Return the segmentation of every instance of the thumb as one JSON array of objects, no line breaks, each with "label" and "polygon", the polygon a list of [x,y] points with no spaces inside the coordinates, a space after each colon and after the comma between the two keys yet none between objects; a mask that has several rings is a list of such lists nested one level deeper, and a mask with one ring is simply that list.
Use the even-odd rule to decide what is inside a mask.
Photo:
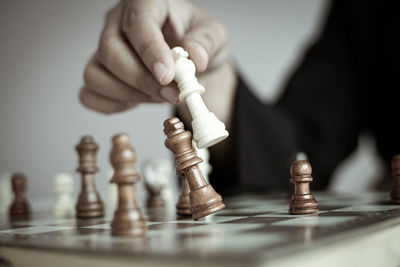
[{"label": "thumb", "polygon": [[224,25],[215,18],[208,14],[205,14],[200,11],[192,21],[192,25],[190,25],[189,30],[183,38],[183,48],[188,51],[191,59],[194,61],[198,72],[202,72],[206,70],[208,66],[211,67],[219,65],[226,60],[228,53],[228,33]]}]

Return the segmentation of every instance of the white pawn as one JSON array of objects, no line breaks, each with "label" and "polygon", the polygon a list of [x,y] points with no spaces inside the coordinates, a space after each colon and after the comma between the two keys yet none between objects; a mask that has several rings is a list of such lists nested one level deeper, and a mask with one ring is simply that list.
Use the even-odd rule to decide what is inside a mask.
[{"label": "white pawn", "polygon": [[105,181],[108,183],[108,189],[107,198],[106,209],[108,213],[113,214],[116,209],[117,209],[118,203],[118,191],[117,184],[115,183],[110,183],[110,181],[112,178],[114,174],[114,170],[113,169],[109,169],[107,172]]},{"label": "white pawn", "polygon": [[141,166],[141,170],[143,175],[144,181],[148,188],[152,188],[161,190],[160,194],[165,203],[165,208],[174,208],[174,201],[173,196],[175,195],[174,192],[178,191],[174,188],[173,183],[176,179],[174,170],[172,164],[170,160],[161,158],[157,159],[152,158],[144,161]]},{"label": "white pawn", "polygon": [[0,177],[0,214],[7,214],[8,212],[9,207],[13,200],[13,196],[11,184],[11,178],[12,174],[10,173],[2,173]]},{"label": "white pawn", "polygon": [[193,141],[192,143],[198,157],[200,157],[203,161],[198,165],[204,177],[207,181],[209,184],[209,175],[212,171],[212,167],[210,163],[209,162],[210,154],[208,149],[207,148],[203,148],[203,149],[197,147],[196,143]]},{"label": "white pawn", "polygon": [[177,83],[180,91],[179,98],[180,101],[185,101],[191,114],[192,118],[193,138],[196,142],[199,148],[207,148],[225,139],[230,134],[226,131],[224,123],[217,119],[214,113],[210,112],[205,105],[200,95],[206,90],[198,81],[195,76],[196,70],[194,62],[188,58],[189,56],[188,52],[181,47],[176,47],[171,50],[175,61],[175,75],[174,79]]},{"label": "white pawn", "polygon": [[57,199],[54,205],[53,209],[53,213],[56,217],[67,218],[71,218],[75,216],[75,209],[73,200],[72,195],[74,188],[74,183],[72,175],[65,173],[60,173],[55,176],[54,183],[54,188],[57,195]]}]

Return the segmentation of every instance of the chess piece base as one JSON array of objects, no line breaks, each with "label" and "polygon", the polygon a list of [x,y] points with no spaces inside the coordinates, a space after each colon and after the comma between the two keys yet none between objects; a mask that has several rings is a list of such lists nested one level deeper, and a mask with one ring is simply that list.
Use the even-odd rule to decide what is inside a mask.
[{"label": "chess piece base", "polygon": [[294,215],[302,215],[313,214],[318,212],[318,209],[289,209],[289,214]]},{"label": "chess piece base", "polygon": [[79,218],[94,218],[103,217],[104,215],[104,207],[102,203],[95,203],[85,204],[83,205],[78,203],[77,207],[76,208],[76,217]]},{"label": "chess piece base", "polygon": [[151,196],[147,199],[147,203],[146,204],[148,208],[158,208],[163,207],[165,206],[165,202],[161,195],[153,195],[155,196]]},{"label": "chess piece base", "polygon": [[70,210],[65,210],[63,211],[54,211],[53,214],[55,217],[62,218],[71,218],[75,217],[75,212]]},{"label": "chess piece base", "polygon": [[60,218],[71,218],[75,217],[75,210],[73,206],[59,206],[55,205],[53,208],[53,215]]},{"label": "chess piece base", "polygon": [[400,187],[396,185],[400,182],[400,181],[399,181],[395,179],[395,183],[397,183],[393,186],[393,190],[391,192],[391,202],[395,204],[400,204]]},{"label": "chess piece base", "polygon": [[132,209],[130,210],[116,211],[114,214],[114,218],[111,224],[111,231],[112,235],[117,236],[140,236],[146,234],[146,221],[143,216],[139,209]]},{"label": "chess piece base", "polygon": [[398,204],[400,204],[400,192],[395,191],[394,193],[394,190],[391,194],[391,203]]},{"label": "chess piece base", "polygon": [[194,132],[193,138],[196,142],[198,148],[207,148],[215,144],[216,144],[225,139],[229,136],[229,133],[226,131],[225,126],[222,122],[218,120],[214,113],[211,112],[193,120],[192,122],[193,134]]},{"label": "chess piece base", "polygon": [[289,214],[298,215],[313,214],[318,212],[318,204],[314,197],[310,194],[305,194],[307,195],[294,195],[291,200],[290,202],[289,209]]},{"label": "chess piece base", "polygon": [[29,215],[30,213],[30,208],[28,203],[24,202],[16,202],[18,203],[14,203],[10,206],[9,213],[10,215],[14,216],[25,215]]},{"label": "chess piece base", "polygon": [[190,210],[192,214],[193,219],[199,219],[206,216],[221,210],[226,207],[222,201],[222,197],[217,193],[215,191],[210,185],[208,185],[190,192],[190,201],[191,205]]},{"label": "chess piece base", "polygon": [[104,206],[102,201],[101,200],[100,196],[97,191],[84,191],[80,193],[77,204],[76,205],[76,217],[79,218],[92,218],[103,217],[104,215]]},{"label": "chess piece base", "polygon": [[400,198],[391,198],[391,203],[398,204],[400,204]]},{"label": "chess piece base", "polygon": [[177,213],[179,215],[187,216],[192,214],[190,210],[190,198],[188,194],[182,194],[179,198],[177,205],[176,203]]}]

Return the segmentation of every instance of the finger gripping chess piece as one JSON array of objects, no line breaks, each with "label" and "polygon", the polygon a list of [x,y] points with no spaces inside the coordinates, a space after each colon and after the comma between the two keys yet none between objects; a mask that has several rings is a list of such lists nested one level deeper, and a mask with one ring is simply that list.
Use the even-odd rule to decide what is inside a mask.
[{"label": "finger gripping chess piece", "polygon": [[116,183],[118,188],[118,207],[114,214],[113,222],[111,223],[112,235],[137,236],[145,234],[146,230],[146,221],[140,209],[137,204],[134,184],[142,179],[136,170],[134,165],[136,161],[136,154],[130,143],[130,137],[126,134],[118,134],[113,137],[112,142],[112,149],[110,155],[110,160],[114,170],[114,174],[110,182],[112,183]]},{"label": "finger gripping chess piece", "polygon": [[295,186],[295,190],[290,202],[289,209],[289,214],[312,214],[318,212],[318,204],[317,202],[311,193],[309,188],[309,184],[313,179],[311,175],[313,171],[309,162],[304,160],[299,160],[293,162],[291,166],[291,181]]},{"label": "finger gripping chess piece", "polygon": [[96,153],[98,149],[98,145],[94,142],[93,137],[89,136],[82,136],[80,143],[76,147],[79,157],[79,166],[76,171],[81,173],[81,189],[76,206],[76,216],[79,218],[93,218],[100,217],[104,216],[104,206],[100,196],[96,188],[95,179],[95,173],[99,170],[96,166]]},{"label": "finger gripping chess piece", "polygon": [[192,146],[192,135],[190,131],[185,131],[183,123],[178,118],[174,117],[166,120],[164,123],[164,134],[168,136],[165,142],[166,147],[174,153],[176,160],[176,168],[177,174],[183,174],[187,180],[190,190],[190,210],[194,219],[198,219],[206,216],[224,208],[225,206],[222,202],[221,196],[213,189],[211,185],[207,183],[202,174],[198,165],[198,164],[202,162],[201,158],[197,157],[193,147]]},{"label": "finger gripping chess piece", "polygon": [[12,189],[14,193],[14,199],[9,209],[9,212],[10,216],[26,216],[30,214],[30,206],[26,198],[27,184],[27,180],[25,175],[21,173],[14,173],[11,179],[12,187]]},{"label": "finger gripping chess piece", "polygon": [[391,169],[394,182],[391,193],[391,202],[396,204],[400,204],[400,155],[397,155],[392,158]]},{"label": "finger gripping chess piece", "polygon": [[199,148],[207,148],[225,139],[230,134],[226,131],[224,123],[217,119],[214,113],[210,112],[205,105],[201,97],[201,95],[205,90],[204,86],[200,85],[195,75],[196,70],[194,62],[188,58],[189,56],[188,52],[181,47],[176,47],[171,50],[175,61],[175,75],[174,79],[177,83],[180,91],[179,100],[186,102],[187,105],[192,117],[193,138],[196,142]]}]

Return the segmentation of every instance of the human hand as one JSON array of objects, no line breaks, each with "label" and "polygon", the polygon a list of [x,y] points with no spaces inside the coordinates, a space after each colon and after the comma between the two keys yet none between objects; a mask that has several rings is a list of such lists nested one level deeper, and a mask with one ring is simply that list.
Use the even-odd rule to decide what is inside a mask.
[{"label": "human hand", "polygon": [[[108,12],[98,49],[87,65],[84,74],[85,84],[80,92],[80,100],[88,108],[107,114],[124,111],[145,102],[163,102],[167,101],[173,104],[177,104],[179,91],[172,82],[175,73],[174,63],[170,49],[175,46],[181,46],[188,51],[196,66],[198,72],[203,72],[202,76],[206,79],[209,72],[211,77],[215,77],[215,73],[224,73],[224,71],[218,71],[219,68],[227,69],[225,64],[228,59],[228,35],[224,26],[215,18],[203,10],[184,0],[123,0]],[[221,75],[210,79],[221,79]]]}]

